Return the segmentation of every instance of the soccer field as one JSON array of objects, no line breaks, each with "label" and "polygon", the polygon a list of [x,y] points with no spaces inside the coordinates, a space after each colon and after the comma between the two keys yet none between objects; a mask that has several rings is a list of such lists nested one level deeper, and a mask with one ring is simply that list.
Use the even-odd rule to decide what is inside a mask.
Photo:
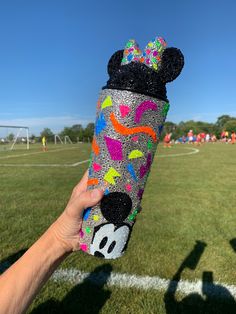
[{"label": "soccer field", "polygon": [[[162,313],[236,313],[236,150],[236,146],[218,143],[214,144],[209,143],[199,147],[191,145],[176,145],[169,149],[159,144],[142,202],[143,211],[138,215],[130,240],[128,249],[124,256],[116,260],[104,260],[79,252],[71,254],[61,266],[35,300],[28,313]],[[42,152],[39,145],[33,145],[30,150],[0,151],[0,232],[1,238],[0,247],[0,271],[4,270],[34,242],[60,214],[64,208],[75,184],[79,181],[87,167],[90,153],[90,144],[50,146],[48,152]]]}]

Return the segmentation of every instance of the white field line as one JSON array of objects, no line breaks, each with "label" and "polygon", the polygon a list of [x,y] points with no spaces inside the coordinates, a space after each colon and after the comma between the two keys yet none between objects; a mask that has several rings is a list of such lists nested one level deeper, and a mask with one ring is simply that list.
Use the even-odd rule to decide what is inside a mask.
[{"label": "white field line", "polygon": [[75,167],[82,164],[86,163],[90,160],[88,159],[86,160],[81,161],[71,164],[0,164],[0,167]]},{"label": "white field line", "polygon": [[73,269],[60,269],[55,272],[52,277],[52,280],[56,282],[69,282],[73,284],[78,284],[86,280],[90,281],[97,285],[102,285],[106,284],[109,286],[117,286],[121,288],[134,288],[141,289],[145,290],[152,289],[160,291],[167,291],[167,289],[169,293],[181,293],[186,295],[192,293],[197,293],[202,296],[208,295],[222,298],[226,299],[232,297],[236,300],[236,286],[222,283],[204,283],[204,295],[203,292],[203,282],[199,280],[193,282],[186,280],[181,280],[178,282],[170,280],[160,278],[157,276],[149,277],[151,276],[142,276],[126,274],[122,274],[111,272],[110,274],[105,272],[91,273],[82,272],[76,269],[72,268]]},{"label": "white field line", "polygon": [[156,158],[165,157],[165,158],[168,157],[176,157],[181,156],[190,155],[194,154],[199,153],[199,149],[193,148],[182,147],[185,149],[190,150],[192,151],[187,153],[171,154],[159,154],[161,155],[157,154],[156,157]]},{"label": "white field line", "polygon": [[49,150],[46,152],[40,151],[28,153],[12,155],[2,156],[1,155],[0,159],[6,159],[18,157],[25,156],[27,156],[39,154],[52,153],[60,151],[70,150],[74,149],[78,149],[80,147],[71,147],[69,148],[55,149]]},{"label": "white field line", "polygon": [[[22,164],[0,164],[0,167],[75,167],[81,164],[85,163],[90,160],[86,160],[72,164],[26,164],[28,163]],[[177,157],[181,156],[190,155],[194,154],[199,153],[199,150],[195,148],[183,148],[191,151],[187,153],[172,154],[164,155],[166,154],[156,155],[155,159],[156,158],[169,157]],[[33,153],[24,154],[18,155],[13,155],[4,157],[0,157],[0,159],[4,159],[16,157],[25,156],[36,154],[45,153],[43,152],[35,152]],[[50,151],[46,152],[55,152],[72,149],[76,149],[79,147],[72,147],[74,148],[62,149],[57,149]]]},{"label": "white field line", "polygon": [[90,159],[89,159],[75,163],[70,166],[75,167],[81,164],[88,162]]}]

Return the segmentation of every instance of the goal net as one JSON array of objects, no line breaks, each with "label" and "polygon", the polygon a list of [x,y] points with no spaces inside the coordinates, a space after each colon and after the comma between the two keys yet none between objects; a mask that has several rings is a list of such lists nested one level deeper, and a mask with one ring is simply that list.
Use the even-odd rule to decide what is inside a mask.
[{"label": "goal net", "polygon": [[25,126],[8,126],[0,125],[0,151],[8,150],[21,149],[29,149],[29,128]]},{"label": "goal net", "polygon": [[71,139],[68,135],[63,136],[65,137],[61,136],[57,135],[59,134],[55,134],[54,137],[54,143],[57,144],[73,144],[72,140]]}]

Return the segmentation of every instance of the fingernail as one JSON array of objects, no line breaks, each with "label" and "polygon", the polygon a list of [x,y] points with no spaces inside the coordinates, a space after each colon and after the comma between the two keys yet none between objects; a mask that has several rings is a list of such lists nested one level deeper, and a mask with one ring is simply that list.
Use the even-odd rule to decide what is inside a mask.
[{"label": "fingernail", "polygon": [[91,198],[95,200],[100,198],[101,195],[99,190],[97,189],[93,189],[95,190],[92,190],[91,194]]}]

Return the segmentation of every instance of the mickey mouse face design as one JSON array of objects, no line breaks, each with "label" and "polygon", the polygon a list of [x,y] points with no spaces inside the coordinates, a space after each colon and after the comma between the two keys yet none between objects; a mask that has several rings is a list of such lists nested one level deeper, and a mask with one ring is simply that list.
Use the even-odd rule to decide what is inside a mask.
[{"label": "mickey mouse face design", "polygon": [[130,227],[125,224],[120,226],[116,226],[112,223],[108,223],[99,226],[95,228],[95,232],[93,240],[91,244],[90,249],[91,254],[95,255],[95,256],[104,258],[109,259],[113,259],[119,257],[124,250],[130,233]]},{"label": "mickey mouse face design", "polygon": [[94,233],[91,245],[90,246],[90,253],[96,256],[108,259],[112,259],[116,258],[120,256],[124,250],[128,242],[131,228],[128,224],[124,223],[124,221],[127,217],[131,211],[132,207],[132,201],[130,197],[125,193],[119,192],[113,192],[104,196],[101,202],[101,211],[103,215],[108,222],[104,224],[98,226],[94,228]]}]

